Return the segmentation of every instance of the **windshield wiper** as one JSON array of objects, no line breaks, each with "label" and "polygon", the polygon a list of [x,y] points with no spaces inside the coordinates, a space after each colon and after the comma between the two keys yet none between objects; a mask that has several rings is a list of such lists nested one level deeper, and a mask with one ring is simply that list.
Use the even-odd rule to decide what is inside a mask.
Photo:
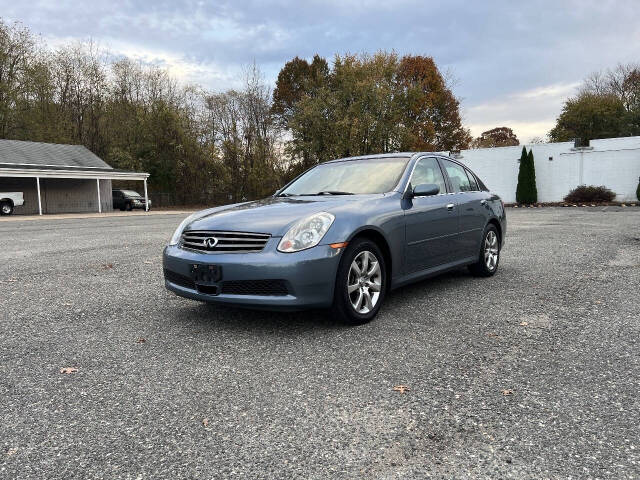
[{"label": "windshield wiper", "polygon": [[353,195],[353,193],[352,192],[336,191],[321,191],[316,194],[317,195]]}]

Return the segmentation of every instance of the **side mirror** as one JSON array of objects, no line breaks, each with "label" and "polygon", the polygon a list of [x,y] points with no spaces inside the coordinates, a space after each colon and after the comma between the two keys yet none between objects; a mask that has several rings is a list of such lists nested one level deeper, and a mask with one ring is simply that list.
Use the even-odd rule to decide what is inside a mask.
[{"label": "side mirror", "polygon": [[435,184],[420,184],[413,188],[413,197],[426,196],[430,196],[437,195],[440,191],[440,187]]}]

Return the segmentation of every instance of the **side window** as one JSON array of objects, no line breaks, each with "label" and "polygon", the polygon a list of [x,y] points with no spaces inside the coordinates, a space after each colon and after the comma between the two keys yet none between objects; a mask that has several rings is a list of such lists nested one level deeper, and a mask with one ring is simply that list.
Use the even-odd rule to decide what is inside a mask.
[{"label": "side window", "polygon": [[436,159],[434,158],[421,158],[416,165],[411,178],[411,183],[412,187],[422,184],[434,184],[438,185],[440,189],[440,193],[447,193],[444,177]]},{"label": "side window", "polygon": [[470,191],[478,191],[480,190],[474,175],[468,170],[466,168],[465,171],[469,180],[470,184]]},{"label": "side window", "polygon": [[446,160],[441,159],[441,161],[449,177],[454,192],[466,192],[471,190],[471,185],[468,177],[463,167],[453,162]]}]

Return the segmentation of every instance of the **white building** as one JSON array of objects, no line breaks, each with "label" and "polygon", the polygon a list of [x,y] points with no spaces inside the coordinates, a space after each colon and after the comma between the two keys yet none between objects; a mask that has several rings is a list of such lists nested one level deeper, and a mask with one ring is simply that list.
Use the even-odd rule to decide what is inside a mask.
[{"label": "white building", "polygon": [[[616,193],[616,200],[622,202],[637,201],[636,191],[640,178],[640,136],[592,140],[589,147],[574,148],[574,142],[568,142],[537,144],[526,144],[527,150],[533,149],[535,164],[538,202],[561,202],[566,194],[575,187],[581,185],[603,185]],[[522,146],[462,150],[457,157],[477,174],[491,190],[500,195],[504,202],[510,203],[515,202],[515,196]]]}]

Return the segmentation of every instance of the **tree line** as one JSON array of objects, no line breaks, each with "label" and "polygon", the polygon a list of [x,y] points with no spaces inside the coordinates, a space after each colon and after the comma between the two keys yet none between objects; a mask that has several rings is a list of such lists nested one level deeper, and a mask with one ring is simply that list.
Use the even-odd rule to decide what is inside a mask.
[{"label": "tree line", "polygon": [[619,64],[616,68],[603,72],[597,72],[593,73],[585,79],[576,96],[567,99],[553,129],[549,133],[550,141],[568,141],[577,138],[586,141],[593,139],[632,136],[640,135],[640,64],[631,63],[629,64]]}]

